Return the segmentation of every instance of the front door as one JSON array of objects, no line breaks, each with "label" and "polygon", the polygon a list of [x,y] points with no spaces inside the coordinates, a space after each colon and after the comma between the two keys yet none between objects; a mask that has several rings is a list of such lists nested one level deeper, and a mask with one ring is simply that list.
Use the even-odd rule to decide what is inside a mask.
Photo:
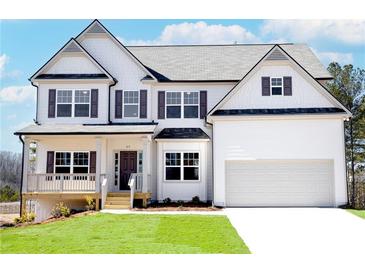
[{"label": "front door", "polygon": [[120,175],[119,190],[129,190],[128,182],[130,177],[131,173],[136,173],[137,169],[137,152],[135,151],[121,151],[120,154]]}]

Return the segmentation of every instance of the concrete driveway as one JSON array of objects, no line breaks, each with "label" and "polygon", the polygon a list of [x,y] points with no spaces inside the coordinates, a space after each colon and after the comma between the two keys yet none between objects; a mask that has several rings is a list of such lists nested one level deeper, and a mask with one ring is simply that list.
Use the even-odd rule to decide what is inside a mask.
[{"label": "concrete driveway", "polygon": [[288,254],[292,255],[301,254],[334,254],[338,255],[342,253],[350,252],[355,255],[358,252],[364,252],[365,242],[365,220],[351,214],[341,209],[319,208],[227,208],[225,212],[241,237],[243,238],[253,254],[269,254],[274,255]]}]

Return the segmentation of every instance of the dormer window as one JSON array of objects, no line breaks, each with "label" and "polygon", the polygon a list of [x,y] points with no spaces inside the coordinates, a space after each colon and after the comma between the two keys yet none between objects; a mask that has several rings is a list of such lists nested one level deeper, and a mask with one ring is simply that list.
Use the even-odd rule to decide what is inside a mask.
[{"label": "dormer window", "polygon": [[282,78],[278,78],[278,77],[276,78],[271,78],[271,94],[274,95],[282,95],[283,91],[283,82]]}]

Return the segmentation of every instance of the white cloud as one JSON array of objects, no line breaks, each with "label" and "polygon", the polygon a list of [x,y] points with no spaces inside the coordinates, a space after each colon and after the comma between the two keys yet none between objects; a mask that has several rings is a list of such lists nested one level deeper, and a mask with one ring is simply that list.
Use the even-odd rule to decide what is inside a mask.
[{"label": "white cloud", "polygon": [[16,118],[18,116],[15,114],[10,114],[6,116],[7,121],[8,120],[12,120]]},{"label": "white cloud", "polygon": [[29,99],[34,101],[36,97],[36,91],[35,87],[28,85],[26,86],[12,86],[6,87],[0,90],[0,102],[3,103],[20,103],[24,102]]},{"label": "white cloud", "polygon": [[15,78],[21,75],[21,71],[17,70],[7,71],[5,69],[6,65],[9,61],[10,59],[6,54],[2,54],[1,56],[0,54],[0,78],[4,78],[6,77],[11,78]]},{"label": "white cloud", "polygon": [[4,54],[0,55],[0,76],[1,78],[5,70],[5,65],[8,61],[9,57]]},{"label": "white cloud", "polygon": [[328,64],[332,62],[337,62],[341,64],[342,65],[349,64],[353,63],[353,57],[352,53],[345,53],[330,51],[319,51],[315,49],[311,48],[312,50],[317,56],[324,64]]},{"label": "white cloud", "polygon": [[297,42],[306,42],[317,39],[331,39],[350,44],[360,44],[365,43],[365,20],[266,20],[263,25],[261,30],[263,35],[272,35],[274,39],[285,39]]},{"label": "white cloud", "polygon": [[198,22],[194,23],[183,22],[185,23],[167,25],[156,39],[150,40],[126,40],[119,38],[123,43],[130,45],[157,45],[180,44],[232,44],[236,42],[239,43],[252,43],[260,41],[255,35],[239,25],[232,25],[226,26],[219,24],[214,24],[210,25],[203,21]]}]

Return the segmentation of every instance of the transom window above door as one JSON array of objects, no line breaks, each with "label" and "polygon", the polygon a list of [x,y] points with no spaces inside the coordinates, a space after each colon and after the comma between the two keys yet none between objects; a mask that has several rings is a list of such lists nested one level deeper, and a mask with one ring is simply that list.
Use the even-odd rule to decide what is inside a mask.
[{"label": "transom window above door", "polygon": [[199,118],[199,92],[186,92],[166,91],[166,118]]},{"label": "transom window above door", "polygon": [[90,117],[90,90],[83,90],[79,89],[75,90],[68,89],[63,90],[59,89],[61,90],[57,90],[56,103],[56,111],[57,117]]},{"label": "transom window above door", "polygon": [[138,117],[139,109],[139,91],[124,91],[124,103],[123,101],[124,109],[124,117],[129,118]]}]

